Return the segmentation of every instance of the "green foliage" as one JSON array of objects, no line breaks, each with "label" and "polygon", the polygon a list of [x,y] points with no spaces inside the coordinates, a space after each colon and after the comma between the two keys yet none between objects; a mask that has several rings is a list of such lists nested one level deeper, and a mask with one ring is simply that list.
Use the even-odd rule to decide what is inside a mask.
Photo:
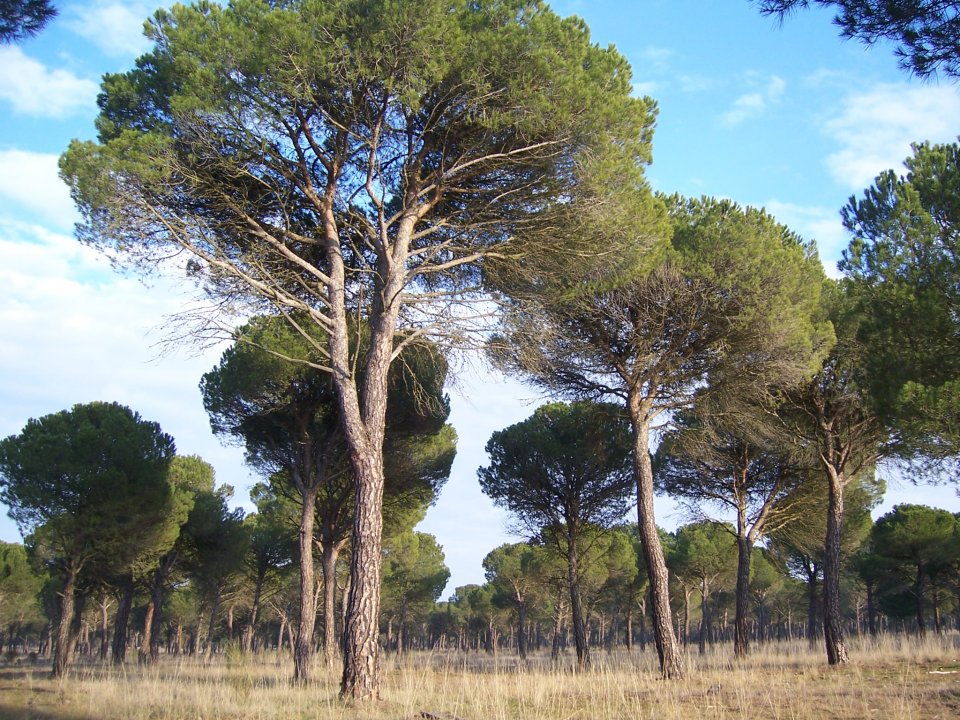
[{"label": "green foliage", "polygon": [[411,531],[406,531],[388,539],[385,545],[383,573],[382,615],[396,615],[401,623],[426,616],[439,598],[450,576],[449,570],[445,564],[442,549],[437,543],[435,537],[429,534]]},{"label": "green foliage", "polygon": [[52,560],[79,568],[87,562],[100,561],[118,569],[136,570],[139,563],[145,562],[144,552],[153,557],[162,546],[176,536],[169,519],[179,503],[166,474],[175,451],[173,440],[154,423],[142,420],[138,414],[118,404],[92,403],[29,421],[23,431],[0,442],[0,496],[23,534],[46,547]]},{"label": "green foliage", "polygon": [[960,259],[958,255],[958,231],[960,218],[960,144],[913,146],[913,155],[904,162],[908,173],[899,177],[892,169],[880,174],[861,199],[852,198],[843,211],[844,225],[855,235],[841,262],[859,312],[858,336],[870,349],[865,359],[878,412],[897,423],[905,453],[920,453],[937,459],[954,455],[958,448],[960,353],[956,308],[960,298]]},{"label": "green foliage", "polygon": [[49,0],[0,0],[0,43],[15,43],[36,35],[57,15],[58,11]]},{"label": "green foliage", "polygon": [[589,525],[606,526],[622,518],[627,508],[627,500],[633,488],[633,478],[630,468],[631,443],[628,424],[621,410],[612,405],[580,402],[571,404],[553,403],[541,407],[527,420],[493,434],[486,447],[491,464],[479,470],[481,488],[497,504],[509,509],[521,527],[532,535],[549,534],[549,529],[565,526],[572,534]]},{"label": "green foliage", "polygon": [[737,558],[733,529],[711,521],[686,524],[676,531],[676,544],[671,557],[673,571],[679,575],[695,580],[698,584],[706,582],[708,587],[718,581],[729,581],[733,579]]},{"label": "green foliage", "polygon": [[0,627],[14,627],[41,620],[42,616],[40,601],[40,593],[46,578],[37,572],[31,564],[25,547],[21,544],[0,542]]}]

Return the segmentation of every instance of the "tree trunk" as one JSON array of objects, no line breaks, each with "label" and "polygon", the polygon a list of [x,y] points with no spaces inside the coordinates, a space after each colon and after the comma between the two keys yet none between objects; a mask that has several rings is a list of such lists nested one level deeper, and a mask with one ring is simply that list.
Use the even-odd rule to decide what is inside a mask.
[{"label": "tree trunk", "polygon": [[517,634],[517,641],[518,653],[521,660],[526,660],[528,651],[527,644],[526,619],[526,603],[521,594],[517,592],[517,609],[518,613]]},{"label": "tree trunk", "polygon": [[750,567],[752,551],[752,543],[749,537],[739,535],[737,539],[738,549],[738,562],[737,567],[734,648],[735,657],[745,657],[749,651],[749,636],[748,632]]},{"label": "tree trunk", "polygon": [[83,621],[83,615],[85,610],[87,598],[86,593],[75,589],[73,599],[74,603],[72,617],[71,621],[68,626],[69,630],[68,639],[64,653],[65,659],[64,669],[72,663],[73,655],[79,644],[81,654],[86,654],[87,647],[85,629],[85,625]]},{"label": "tree trunk", "polygon": [[99,656],[101,660],[106,660],[109,653],[109,634],[108,611],[111,601],[107,598],[102,598],[100,602],[101,618],[101,630]]},{"label": "tree trunk", "polygon": [[60,617],[53,649],[53,657],[52,674],[56,679],[65,675],[69,660],[70,628],[73,620],[76,580],[78,572],[78,568],[72,564],[68,568],[65,582],[61,597],[61,608]]},{"label": "tree trunk", "polygon": [[701,596],[701,620],[698,637],[698,651],[700,655],[705,655],[707,636],[709,632],[710,624],[710,612],[708,599],[709,597],[709,584],[705,575],[701,577],[701,584],[700,588]]},{"label": "tree trunk", "polygon": [[350,569],[350,587],[343,638],[344,664],[341,682],[341,697],[365,702],[379,698],[379,651],[378,634],[380,607],[380,592],[382,524],[382,502],[384,481],[381,442],[377,448],[370,442],[369,454],[364,458],[351,449],[351,458],[355,473],[355,509],[352,535],[353,541]]},{"label": "tree trunk", "polygon": [[670,605],[667,566],[655,519],[653,474],[649,446],[650,420],[642,410],[638,399],[631,394],[629,405],[631,419],[634,430],[639,532],[651,589],[653,631],[659,658],[661,674],[665,678],[683,678],[682,654],[674,632]]},{"label": "tree trunk", "polygon": [[917,630],[921,640],[926,637],[925,611],[925,604],[924,600],[925,590],[925,570],[922,563],[917,563],[916,577],[915,582],[916,614]]},{"label": "tree trunk", "polygon": [[331,544],[322,546],[322,555],[321,562],[323,581],[323,612],[322,641],[324,660],[325,664],[329,666],[333,664],[339,653],[339,644],[337,635],[336,610],[336,595],[337,591],[336,576],[336,570],[341,544]]},{"label": "tree trunk", "polygon": [[867,614],[868,632],[872,637],[876,637],[877,633],[876,611],[873,582],[866,582],[866,589]]},{"label": "tree trunk", "polygon": [[152,661],[151,652],[151,648],[154,642],[153,634],[154,624],[154,616],[156,608],[154,599],[151,595],[151,599],[148,602],[146,609],[143,627],[143,636],[140,648],[138,654],[138,662],[141,664],[150,664]]},{"label": "tree trunk", "polygon": [[217,617],[219,612],[222,591],[222,587],[217,587],[215,591],[211,608],[204,652],[204,662],[208,664],[212,659],[214,643],[214,638],[216,630]]},{"label": "tree trunk", "polygon": [[809,644],[812,648],[816,646],[817,639],[819,593],[818,590],[818,570],[815,564],[808,560],[806,564],[806,571],[808,583],[808,612],[806,634]]},{"label": "tree trunk", "polygon": [[133,583],[129,582],[125,586],[119,599],[114,622],[114,633],[112,647],[112,662],[116,665],[124,664],[127,648],[127,632],[130,614],[132,607],[134,589]]},{"label": "tree trunk", "polygon": [[558,660],[561,647],[561,638],[563,630],[563,616],[565,612],[562,602],[559,597],[555,605],[553,635],[551,649],[551,659],[554,661]]},{"label": "tree trunk", "polygon": [[245,625],[241,639],[241,649],[243,653],[247,653],[251,652],[253,645],[253,638],[261,601],[264,573],[258,572],[255,583],[254,594],[249,616]]},{"label": "tree trunk", "polygon": [[823,568],[824,598],[823,616],[824,636],[827,658],[830,665],[844,664],[849,660],[844,642],[840,601],[840,568],[842,529],[844,510],[844,486],[843,479],[838,473],[831,473],[829,479],[828,514]]},{"label": "tree trunk", "polygon": [[315,486],[305,486],[306,478],[300,482],[302,505],[298,539],[300,560],[299,565],[299,614],[297,630],[293,645],[294,665],[294,683],[302,684],[309,683],[313,656],[316,610],[313,550],[316,497],[318,490]]},{"label": "tree trunk", "polygon": [[[577,659],[577,667],[582,670],[590,667],[591,662],[580,588],[579,559],[577,549],[576,538],[573,532],[568,532],[567,537],[568,584],[571,604],[571,615]],[[568,530],[572,527],[568,521],[567,526]]]}]

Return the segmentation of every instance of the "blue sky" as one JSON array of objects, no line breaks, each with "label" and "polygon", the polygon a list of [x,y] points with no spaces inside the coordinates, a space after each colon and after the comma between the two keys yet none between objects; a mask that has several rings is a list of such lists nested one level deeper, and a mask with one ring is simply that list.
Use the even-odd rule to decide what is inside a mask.
[{"label": "blue sky", "polygon": [[[762,206],[805,237],[816,240],[829,273],[847,242],[837,213],[851,195],[862,191],[883,168],[899,168],[913,141],[952,142],[960,132],[960,87],[947,81],[918,81],[900,71],[889,46],[865,47],[839,38],[828,13],[816,10],[797,14],[781,25],[760,15],[748,0],[613,0],[606,2],[567,1],[552,3],[557,13],[583,16],[599,44],[615,44],[633,65],[636,92],[657,99],[660,110],[649,180],[659,191],[730,198],[744,205]],[[223,348],[167,348],[165,322],[191,299],[191,286],[177,276],[142,281],[114,273],[103,258],[71,238],[75,212],[56,171],[56,160],[71,138],[93,137],[98,84],[102,73],[126,70],[147,46],[140,29],[155,3],[97,1],[85,3],[58,2],[61,14],[40,36],[17,46],[0,46],[0,356],[0,438],[20,431],[28,419],[93,400],[117,401],[130,406],[175,436],[180,453],[197,453],[215,465],[219,480],[237,487],[237,502],[247,502],[246,489],[253,481],[237,448],[224,448],[210,432],[197,387],[201,375],[215,365]],[[436,534],[453,573],[449,588],[484,580],[480,563],[487,551],[508,540],[507,517],[480,494],[475,469],[486,462],[483,447],[492,432],[530,416],[538,402],[534,391],[489,373],[477,359],[450,390],[460,444],[451,479],[420,529]],[[960,511],[955,490],[893,484],[882,510],[897,502],[924,502]],[[658,505],[659,523],[672,528],[685,519],[666,501]],[[5,518],[0,521],[0,539],[19,540],[15,527]]]}]

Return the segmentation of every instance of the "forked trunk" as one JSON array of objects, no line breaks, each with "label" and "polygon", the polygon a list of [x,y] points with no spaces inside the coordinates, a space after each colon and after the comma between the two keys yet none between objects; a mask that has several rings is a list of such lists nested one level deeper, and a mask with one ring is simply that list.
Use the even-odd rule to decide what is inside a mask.
[{"label": "forked trunk", "polygon": [[828,511],[823,570],[824,601],[823,612],[824,636],[827,658],[830,665],[844,664],[849,660],[844,642],[840,601],[840,565],[843,515],[844,513],[843,478],[832,472],[829,478]]},{"label": "forked trunk", "polygon": [[639,532],[650,584],[650,590],[653,632],[659,658],[661,674],[665,678],[679,678],[683,676],[682,654],[674,632],[670,604],[667,566],[655,519],[653,474],[649,446],[650,421],[641,410],[638,400],[631,398],[629,409],[634,432]]},{"label": "forked trunk", "polygon": [[301,489],[302,505],[298,539],[300,560],[299,571],[299,620],[293,645],[294,665],[294,683],[302,684],[309,683],[313,656],[316,610],[314,569],[313,554],[315,511],[317,488]]},{"label": "forked trunk", "polygon": [[738,556],[736,590],[736,600],[734,646],[735,657],[745,657],[749,651],[749,634],[748,630],[749,606],[749,589],[750,567],[752,552],[752,543],[748,536],[739,536],[737,540],[738,548]]}]

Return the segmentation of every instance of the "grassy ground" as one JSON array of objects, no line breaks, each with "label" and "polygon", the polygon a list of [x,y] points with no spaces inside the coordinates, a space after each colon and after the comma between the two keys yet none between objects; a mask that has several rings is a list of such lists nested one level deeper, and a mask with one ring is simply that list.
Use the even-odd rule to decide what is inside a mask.
[{"label": "grassy ground", "polygon": [[593,670],[575,673],[567,660],[557,667],[540,657],[521,667],[509,656],[418,654],[385,659],[381,701],[370,706],[350,707],[336,701],[338,670],[317,669],[318,682],[306,688],[290,687],[291,661],[275,656],[240,657],[232,654],[206,667],[196,660],[167,658],[154,668],[78,665],[64,681],[49,680],[47,666],[0,666],[0,718],[43,720],[88,720],[137,718],[164,720],[274,720],[366,718],[372,720],[511,720],[744,718],[805,719],[816,718],[895,718],[925,720],[960,718],[960,671],[960,648],[960,637],[953,635],[918,643],[915,639],[888,637],[876,642],[850,642],[852,663],[842,668],[827,668],[819,648],[812,652],[805,644],[775,644],[756,649],[747,661],[734,662],[728,648],[714,648],[701,658],[692,647],[687,659],[687,679],[667,682],[658,679],[653,653],[596,653]]}]

